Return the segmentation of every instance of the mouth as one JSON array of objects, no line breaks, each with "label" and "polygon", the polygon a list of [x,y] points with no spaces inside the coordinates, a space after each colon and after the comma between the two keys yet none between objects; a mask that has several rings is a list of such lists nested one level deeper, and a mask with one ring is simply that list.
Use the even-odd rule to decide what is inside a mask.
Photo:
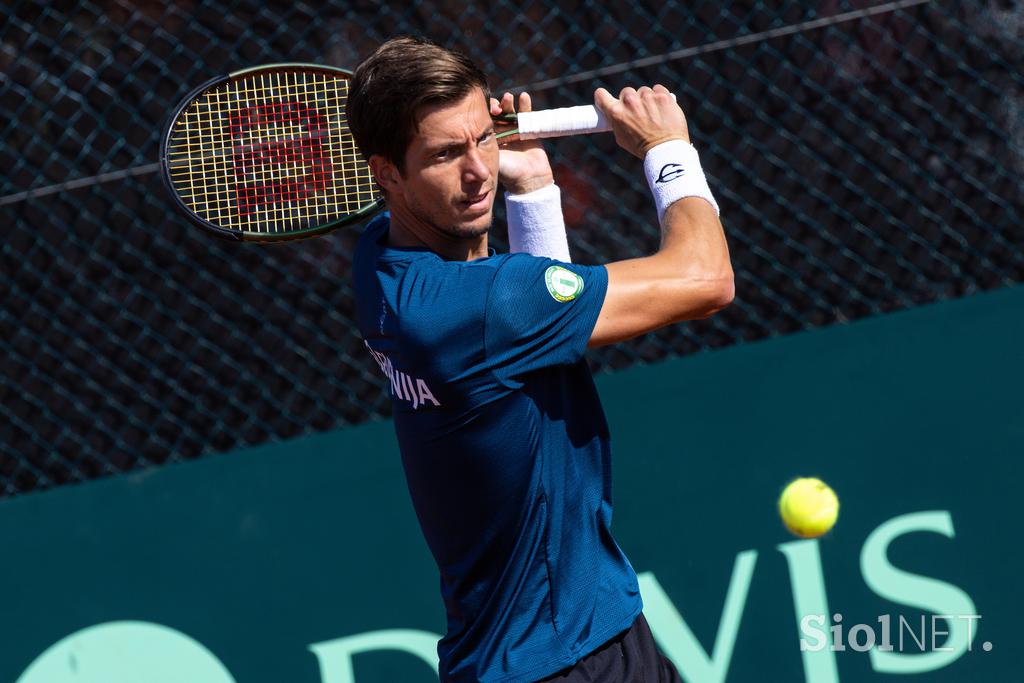
[{"label": "mouth", "polygon": [[458,203],[463,210],[472,211],[476,211],[489,208],[489,201],[491,194],[491,190],[489,190],[479,195],[468,197]]}]

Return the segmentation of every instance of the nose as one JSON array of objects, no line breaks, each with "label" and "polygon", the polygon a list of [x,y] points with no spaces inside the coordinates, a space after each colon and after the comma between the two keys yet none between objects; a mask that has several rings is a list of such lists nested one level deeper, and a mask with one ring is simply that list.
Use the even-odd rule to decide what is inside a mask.
[{"label": "nose", "polygon": [[462,171],[462,178],[464,182],[471,184],[476,184],[489,180],[491,173],[486,154],[478,148],[474,147],[464,156],[464,165]]}]

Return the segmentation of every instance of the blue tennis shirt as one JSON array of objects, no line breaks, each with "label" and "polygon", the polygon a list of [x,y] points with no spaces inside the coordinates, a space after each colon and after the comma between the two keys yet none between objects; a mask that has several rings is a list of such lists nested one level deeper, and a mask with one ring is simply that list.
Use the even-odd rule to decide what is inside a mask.
[{"label": "blue tennis shirt", "polygon": [[447,613],[447,633],[438,645],[441,682],[529,682],[570,666],[631,625],[642,607],[635,573],[610,533],[612,509],[609,431],[588,366],[582,358],[607,290],[607,272],[603,266],[581,266],[523,254],[494,255],[468,262],[446,261],[430,250],[387,246],[389,219],[386,214],[367,225],[355,251],[354,276],[358,324],[368,349],[390,382],[395,427],[408,486],[423,533],[440,570],[441,590]]}]

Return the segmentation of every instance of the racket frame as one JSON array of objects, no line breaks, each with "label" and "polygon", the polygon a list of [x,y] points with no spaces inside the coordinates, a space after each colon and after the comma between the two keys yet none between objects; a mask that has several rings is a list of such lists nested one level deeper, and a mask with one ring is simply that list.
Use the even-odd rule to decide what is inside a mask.
[{"label": "racket frame", "polygon": [[177,207],[197,226],[224,239],[247,242],[278,242],[304,239],[317,236],[344,226],[362,221],[380,212],[385,206],[385,200],[378,190],[376,200],[365,205],[355,212],[325,224],[278,234],[226,228],[215,224],[197,215],[184,201],[175,187],[170,172],[170,164],[167,157],[168,146],[176,123],[183,112],[205,92],[214,87],[238,79],[255,72],[272,72],[278,70],[320,71],[351,78],[352,72],[346,69],[319,64],[283,62],[260,65],[213,77],[190,91],[181,101],[166,124],[159,151],[161,176]]}]

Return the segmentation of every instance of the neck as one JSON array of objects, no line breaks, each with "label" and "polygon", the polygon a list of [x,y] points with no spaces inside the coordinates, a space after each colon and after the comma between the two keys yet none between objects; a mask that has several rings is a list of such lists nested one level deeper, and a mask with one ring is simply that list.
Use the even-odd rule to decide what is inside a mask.
[{"label": "neck", "polygon": [[400,206],[392,206],[388,241],[389,246],[398,247],[426,248],[442,257],[445,261],[470,261],[488,256],[488,233],[472,237],[459,237],[450,235],[418,219]]}]

